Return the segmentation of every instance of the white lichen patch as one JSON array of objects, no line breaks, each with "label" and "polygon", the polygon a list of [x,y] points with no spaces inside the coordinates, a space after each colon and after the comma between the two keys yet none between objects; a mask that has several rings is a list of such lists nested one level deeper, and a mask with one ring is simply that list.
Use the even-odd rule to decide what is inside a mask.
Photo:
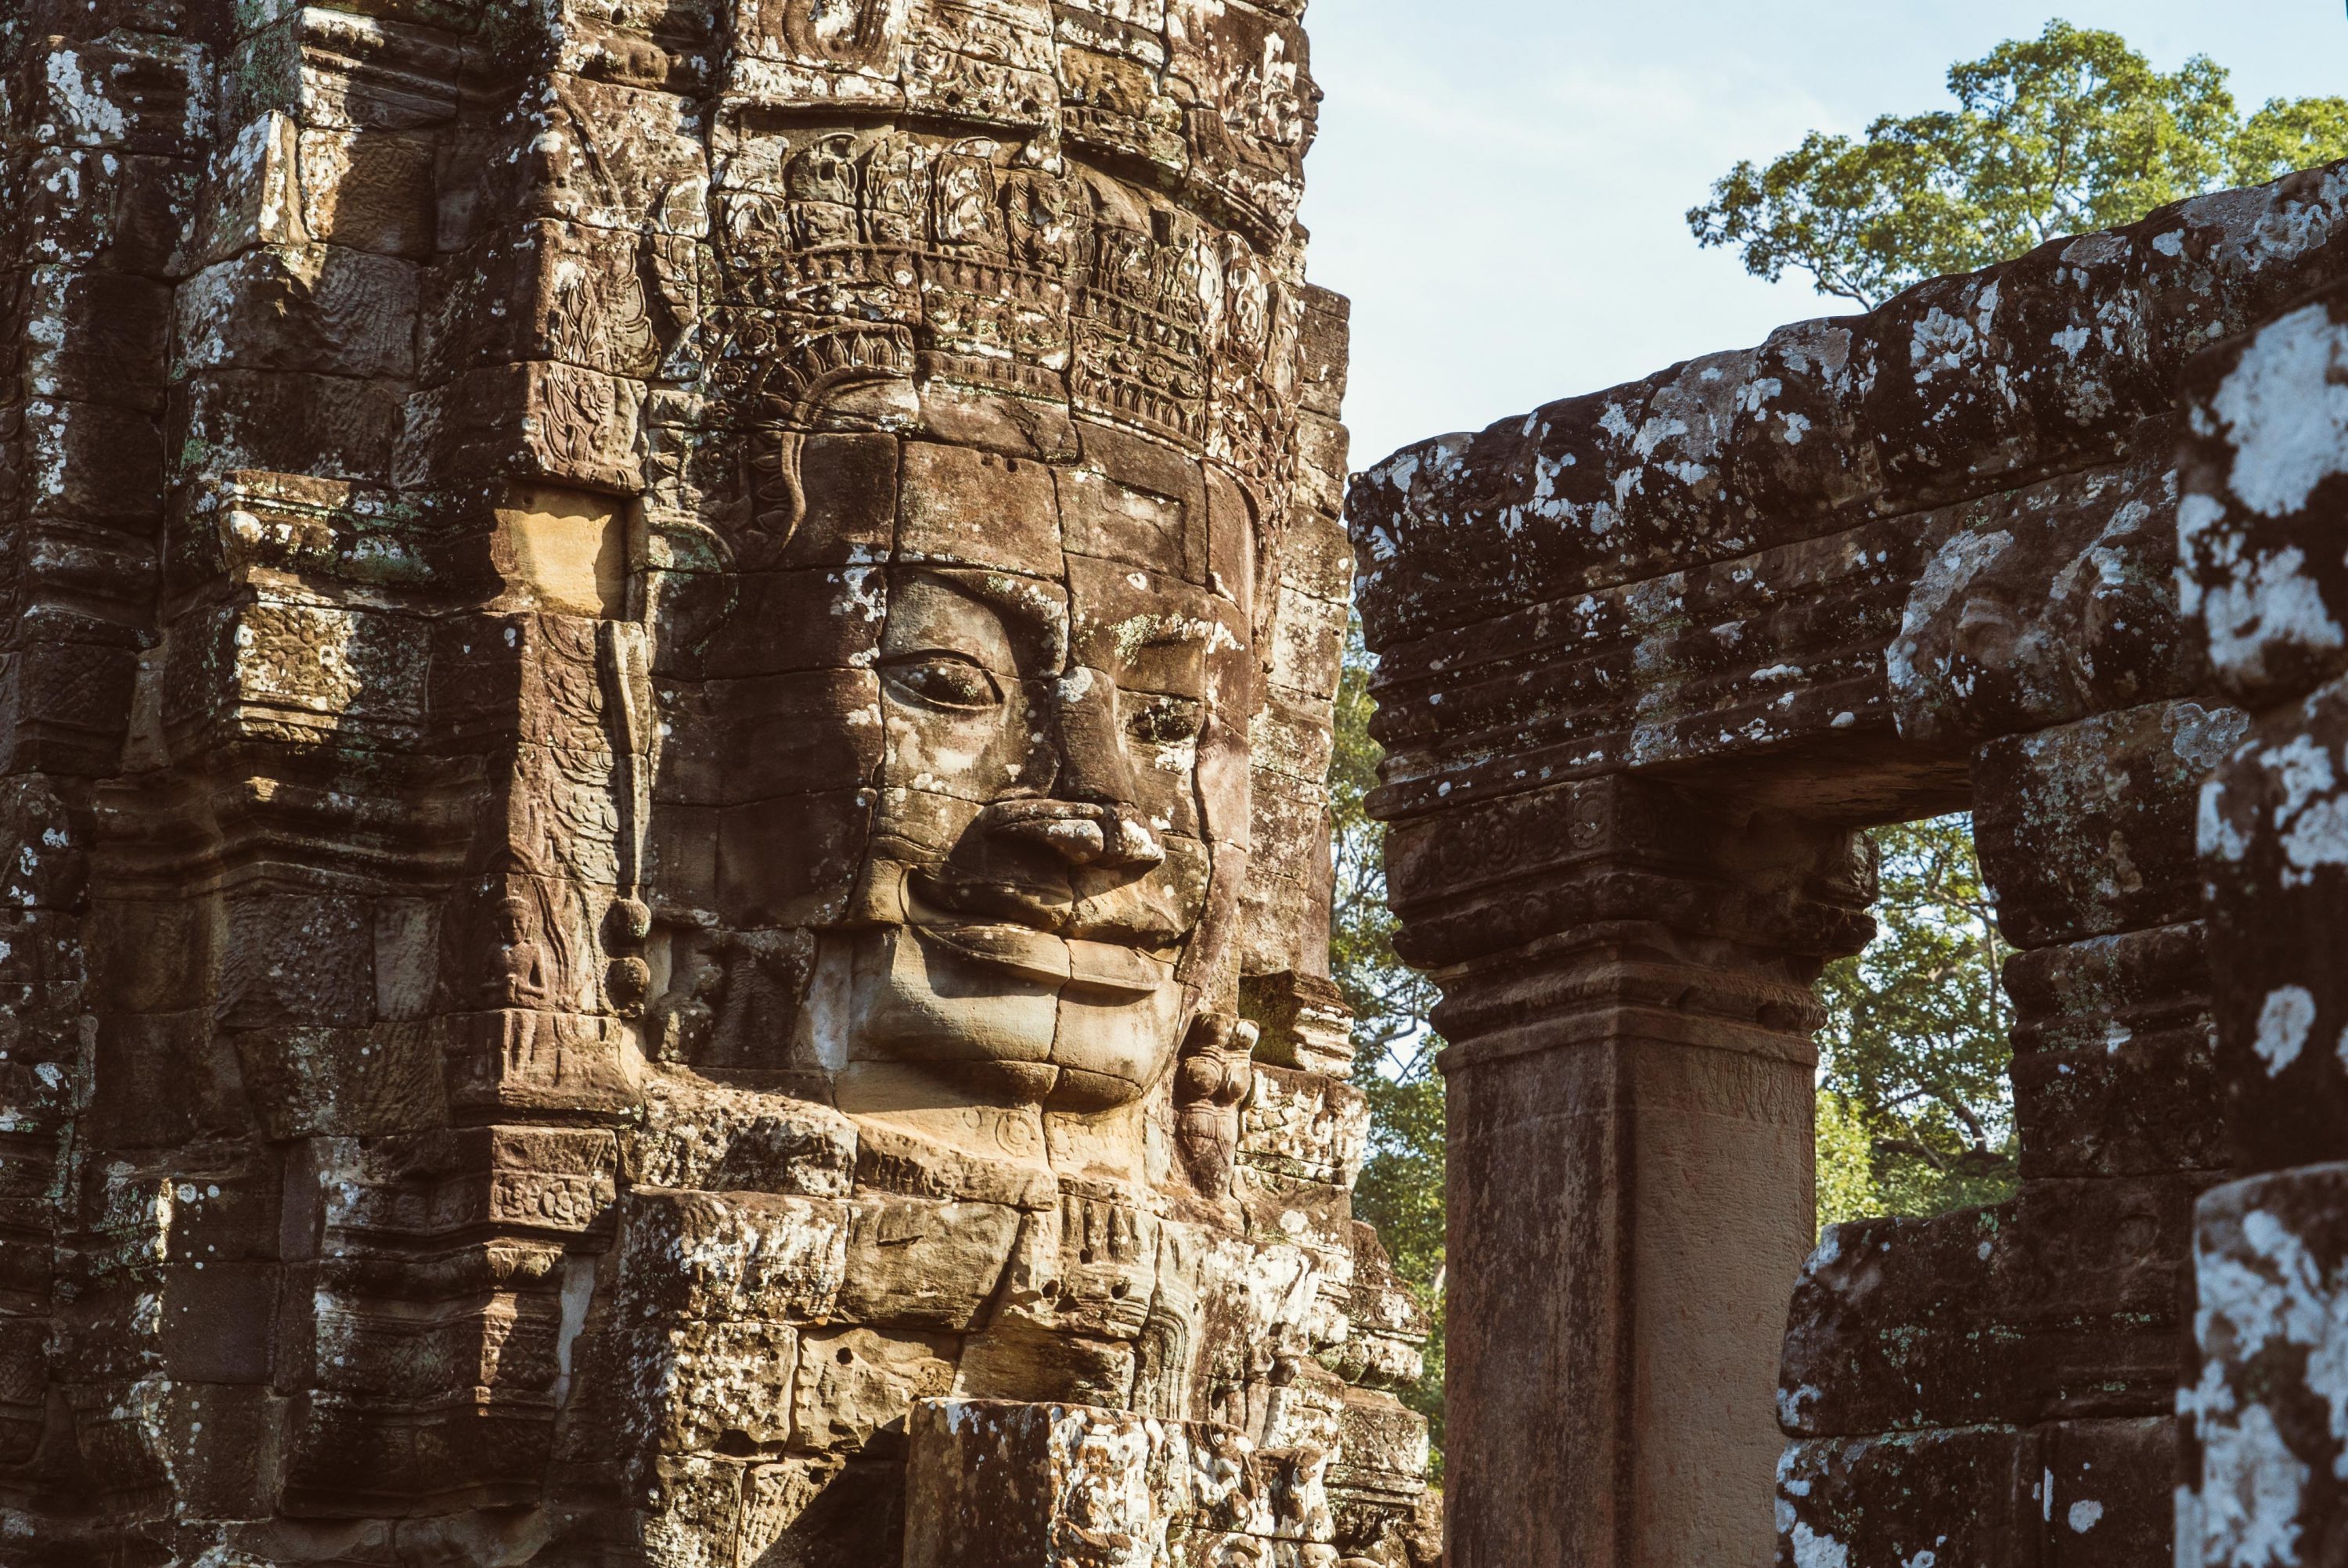
[{"label": "white lichen patch", "polygon": [[[2305,573],[2305,554],[2295,546],[2260,554],[2246,563],[2230,563],[2231,578],[2201,592],[2179,592],[2188,616],[2198,608],[2207,624],[2212,661],[2222,671],[2244,681],[2264,678],[2270,651],[2279,646],[2319,652],[2348,646],[2348,637],[2330,612],[2318,584]],[[2180,507],[2180,538],[2188,553],[2191,548]]]},{"label": "white lichen patch", "polygon": [[2271,323],[2258,333],[2212,400],[2211,407],[2229,433],[2236,452],[2230,487],[2242,503],[2260,515],[2275,518],[2303,509],[2318,485],[2342,470],[2342,455],[2348,450],[2348,327],[2333,322],[2325,306],[2312,303]]},{"label": "white lichen patch", "polygon": [[2271,992],[2261,1009],[2254,1046],[2271,1078],[2286,1070],[2302,1054],[2316,1018],[2317,1009],[2313,997],[2303,987],[2287,986]]}]

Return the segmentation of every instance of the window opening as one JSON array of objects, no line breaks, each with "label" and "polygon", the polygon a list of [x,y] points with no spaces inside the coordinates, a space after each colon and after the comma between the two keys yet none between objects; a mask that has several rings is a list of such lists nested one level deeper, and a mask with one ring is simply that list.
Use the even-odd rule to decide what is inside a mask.
[{"label": "window opening", "polygon": [[2015,1191],[2016,1153],[2011,1079],[2010,1008],[2000,979],[2008,949],[1995,924],[1993,904],[1981,872],[1969,814],[1879,828],[1870,834],[1879,863],[1879,936],[1864,953],[1829,966],[1818,988],[1828,1019],[1818,1038],[1818,1186],[1820,1225],[1879,1215],[1928,1215],[2006,1201]]}]

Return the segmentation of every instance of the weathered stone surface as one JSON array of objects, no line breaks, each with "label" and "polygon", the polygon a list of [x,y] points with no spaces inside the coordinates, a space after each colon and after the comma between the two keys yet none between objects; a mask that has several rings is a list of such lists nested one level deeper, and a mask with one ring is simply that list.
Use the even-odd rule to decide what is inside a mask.
[{"label": "weathered stone surface", "polygon": [[2187,492],[2178,513],[2179,581],[2185,610],[2206,635],[2212,667],[2224,686],[2256,709],[2301,694],[2348,669],[2348,634],[2342,631],[2347,567],[2336,538],[2342,480],[2340,429],[2327,411],[2295,419],[2284,412],[2293,406],[2329,411],[2343,374],[2342,293],[2336,287],[2200,361],[2188,389],[2183,476]]},{"label": "weathered stone surface", "polygon": [[1900,733],[1921,741],[1996,739],[2204,688],[2209,678],[2177,607],[2173,547],[2178,481],[2162,423],[2137,433],[2131,462],[2065,476],[1951,508],[1962,526],[1939,549],[1908,601],[1900,635],[1885,654]]},{"label": "weathered stone surface", "polygon": [[2173,1170],[2224,1170],[2229,1161],[2214,1048],[2207,938],[2199,921],[2023,953],[2008,960],[2004,984],[2015,1008],[2013,1074],[2024,1177],[2130,1175]]},{"label": "weathered stone surface", "polygon": [[1108,1561],[1186,1565],[1251,1560],[1292,1568],[1334,1568],[1338,1560],[1324,1489],[1327,1456],[1313,1450],[1258,1451],[1242,1433],[1211,1425],[1163,1422],[1141,1415],[1082,1407],[953,1400],[924,1402],[914,1409],[906,1562],[910,1568],[1044,1563],[1080,1547]]},{"label": "weathered stone surface", "polygon": [[2343,1223],[2348,1223],[2348,1171],[2337,1164],[2313,1163],[2218,1188],[2200,1204],[2196,1241],[2199,1377],[2178,1401],[2190,1422],[2198,1492],[2188,1492],[2179,1511],[2192,1560],[2215,1565],[2247,1561],[2321,1561],[2343,1512],[2336,1340],[2343,1285]]},{"label": "weathered stone surface", "polygon": [[[1349,518],[1377,688],[1397,947],[1441,984],[1452,1123],[1452,1561],[1748,1562],[1724,1486],[1698,1501],[1643,1479],[1651,1455],[1696,1451],[1745,1416],[1673,1401],[1685,1354],[1604,1260],[1669,1273],[1677,1238],[1701,1235],[1714,1269],[1767,1251],[1741,1222],[1772,1205],[1807,1213],[1806,1165],[1738,1127],[1656,1172],[1643,1162],[1683,1102],[1729,1121],[1801,1091],[1723,1061],[1799,1060],[1817,963],[1864,941],[1865,872],[1820,851],[1845,830],[1971,807],[2011,965],[2020,1197],[1982,1213],[1843,1227],[1795,1290],[1780,1390],[1796,1447],[1780,1488],[1779,1559],[1787,1564],[2153,1561],[2169,1549],[2167,1453],[2193,1200],[2237,1169],[2337,1158],[2335,914],[2324,856],[2333,692],[2307,692],[2340,673],[2337,420],[2339,282],[2346,173],[2338,166],[2166,209],[2125,230],[2062,239],[1984,272],[1927,282],[1868,314],[1793,325],[1754,351],[1722,354],[1394,455],[1354,482]],[[1684,1297],[1725,1358],[1747,1299],[1783,1300],[1783,1284],[1755,1278],[1735,1299]],[[1534,1440],[1550,1408],[1590,1417],[1554,1444]],[[1696,1049],[1711,1071],[1679,1067],[1653,1111],[1671,1050]]]},{"label": "weathered stone surface", "polygon": [[2193,915],[2199,890],[2189,845],[2199,781],[2225,757],[2248,729],[2248,717],[2237,710],[2187,702],[2126,710],[1985,747],[1976,761],[1976,831],[1984,872],[1998,893],[1998,921],[2010,942],[2031,948],[2177,923]]},{"label": "weathered stone surface", "polygon": [[1780,1420],[1790,1436],[1816,1438],[1986,1425],[2028,1419],[2034,1402],[2023,1327],[2014,1319],[2025,1290],[2014,1280],[2026,1266],[2014,1208],[2010,1205],[1924,1219],[1879,1219],[1833,1226],[1805,1266],[1793,1295],[1778,1394]]},{"label": "weathered stone surface", "polygon": [[1215,1544],[1323,1568],[1337,1555],[1323,1473],[1351,1443],[1345,1550],[1393,1564],[1440,1530],[1410,1417],[1357,1383],[1406,1381],[1426,1331],[1390,1277],[1356,1294],[1351,1195],[1364,1135],[1343,1010],[1326,983],[1331,700],[1351,569],[1343,532],[1344,302],[1306,285],[1295,211],[1316,103],[1298,7],[995,0],[626,0],[608,5],[37,3],[0,24],[0,507],[15,628],[0,649],[0,1547],[11,1563],[893,1568],[904,1559],[907,1415],[923,1399],[1075,1401],[1313,1453]]},{"label": "weathered stone surface", "polygon": [[2234,1160],[2250,1172],[2327,1162],[2344,1154],[2341,1111],[2348,1088],[2348,1063],[2334,1048],[2348,1025],[2348,995],[2343,995],[2337,913],[2348,886],[2348,820],[2342,817],[2341,769],[2348,764],[2348,709],[2336,682],[2267,717],[2203,789],[2199,835],[2200,859],[2211,888],[2212,965],[2220,1070],[2226,1081]]},{"label": "weathered stone surface", "polygon": [[1995,1426],[1952,1428],[1916,1435],[1798,1441],[1788,1450],[1780,1484],[1780,1568],[1804,1568],[1821,1560],[1906,1564],[1927,1553],[1932,1563],[1978,1568],[2027,1562],[2087,1568],[2159,1563],[2169,1553],[2168,1465],[2177,1441],[2172,1420],[2147,1419],[2129,1421],[2066,1422],[2026,1431]]}]

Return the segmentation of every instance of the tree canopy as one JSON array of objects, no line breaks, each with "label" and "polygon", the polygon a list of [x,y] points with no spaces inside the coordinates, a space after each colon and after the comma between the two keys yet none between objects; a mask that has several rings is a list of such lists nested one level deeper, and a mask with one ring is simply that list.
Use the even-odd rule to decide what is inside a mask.
[{"label": "tree canopy", "polygon": [[2117,34],[2054,20],[2036,39],[2005,41],[1981,59],[1953,66],[1946,79],[1956,108],[1876,118],[1860,138],[1816,132],[1766,166],[1741,160],[1686,217],[1699,244],[1739,250],[1748,272],[1775,282],[1790,270],[1809,272],[1819,292],[1871,308],[1918,281],[1991,265],[2060,236],[2132,222],[2162,205],[2227,186],[2252,184],[2348,155],[2348,98],[2272,99],[2245,118],[2227,86],[2229,72],[2201,55],[2164,74]]},{"label": "tree canopy", "polygon": [[1818,988],[1828,1017],[1820,1037],[1818,1132],[1819,1212],[1822,1224],[1882,1214],[1928,1214],[2004,1199],[2014,1179],[2008,1006],[2000,980],[2006,951],[1976,859],[1970,818],[1954,816],[1878,830],[1872,835],[1879,865],[1879,937],[1862,955],[1830,965]]}]

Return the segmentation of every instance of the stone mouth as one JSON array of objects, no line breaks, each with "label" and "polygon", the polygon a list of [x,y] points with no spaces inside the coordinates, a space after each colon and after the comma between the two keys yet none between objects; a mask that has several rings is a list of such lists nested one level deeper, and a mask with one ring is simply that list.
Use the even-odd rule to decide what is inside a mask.
[{"label": "stone mouth", "polygon": [[1014,973],[1033,980],[1134,999],[1150,997],[1174,981],[1175,961],[1130,946],[1066,937],[1018,922],[969,917],[942,907],[921,897],[913,878],[907,878],[902,890],[903,922],[922,938],[963,960]]}]

